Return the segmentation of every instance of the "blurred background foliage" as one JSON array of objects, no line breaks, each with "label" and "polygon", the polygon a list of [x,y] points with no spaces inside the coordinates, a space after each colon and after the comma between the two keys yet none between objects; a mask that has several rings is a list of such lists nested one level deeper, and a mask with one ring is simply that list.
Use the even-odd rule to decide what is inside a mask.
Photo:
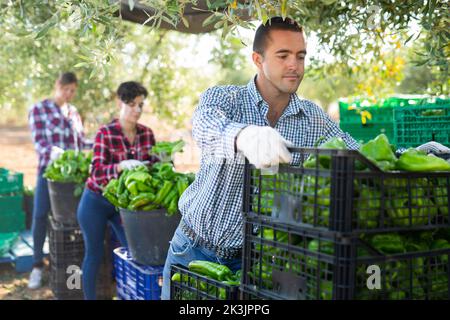
[{"label": "blurred background foliage", "polygon": [[[366,1],[302,0],[295,1],[253,0],[249,1],[211,0],[205,2],[212,14],[203,25],[213,24],[217,30],[209,34],[193,35],[156,28],[162,20],[176,25],[183,22],[184,8],[189,5],[195,6],[199,1],[143,0],[138,3],[154,8],[156,13],[144,26],[118,19],[119,2],[107,0],[3,0],[0,5],[0,73],[0,107],[2,114],[1,123],[26,123],[26,109],[38,100],[51,94],[55,79],[60,71],[75,70],[80,80],[79,91],[75,101],[87,123],[94,130],[114,115],[114,91],[120,82],[134,79],[142,82],[149,90],[149,111],[174,126],[181,127],[186,125],[202,91],[215,84],[246,84],[255,72],[250,57],[253,29],[274,14],[294,18],[304,26],[309,46],[307,71],[299,92],[302,96],[314,100],[326,109],[340,97],[353,96],[380,96],[394,93],[449,94],[450,13],[448,1],[429,0],[415,1]],[[251,20],[241,18],[242,13],[251,16]],[[131,9],[138,1],[128,0]]]}]

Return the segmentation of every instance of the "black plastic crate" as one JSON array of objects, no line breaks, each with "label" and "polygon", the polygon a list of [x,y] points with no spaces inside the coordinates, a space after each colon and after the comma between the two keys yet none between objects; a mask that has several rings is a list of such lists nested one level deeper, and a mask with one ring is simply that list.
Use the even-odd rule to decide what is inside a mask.
[{"label": "black plastic crate", "polygon": [[[82,288],[82,282],[79,290],[76,288],[69,289],[67,281],[68,279],[73,273],[67,273],[67,268],[61,267],[57,267],[54,265],[50,265],[50,287],[56,299],[61,300],[83,300],[84,298]],[[111,277],[111,267],[103,262],[100,268],[98,277],[96,290],[97,300],[111,300],[114,295],[114,286]]]},{"label": "black plastic crate", "polygon": [[84,243],[83,236],[81,230],[78,225],[66,225],[56,222],[51,216],[49,219],[49,247],[50,255],[54,257],[62,257],[66,256],[71,257],[76,256],[83,255],[84,251]]},{"label": "black plastic crate", "polygon": [[[58,223],[50,216],[49,225],[50,269],[50,286],[56,299],[65,300],[78,300],[83,299],[83,293],[81,289],[69,289],[67,285],[68,278],[72,273],[67,272],[68,266],[75,266],[81,269],[84,257],[84,240],[80,229],[78,225],[70,225]],[[99,272],[97,282],[97,299],[101,300],[110,299],[114,296],[112,251],[111,235],[108,227],[105,233],[105,248],[103,260]]]},{"label": "black plastic crate", "polygon": [[[392,237],[401,237],[403,247],[394,252],[395,240],[384,244],[383,251],[373,245],[377,235],[366,235],[361,238],[344,236],[337,232],[316,230],[283,223],[275,222],[269,217],[251,215],[245,217],[242,290],[244,299],[279,299],[310,300],[321,299],[325,300],[338,299],[381,299],[385,300],[402,299],[450,299],[450,281],[449,248],[442,249],[418,248],[412,237],[428,235],[429,232],[416,233],[406,232],[398,234],[386,234]],[[380,273],[380,289],[371,290],[366,286],[370,275],[366,272],[369,266],[378,266]],[[449,230],[442,229],[442,235],[436,234],[435,237],[450,236]]]},{"label": "black plastic crate", "polygon": [[[396,231],[433,229],[439,227],[450,227],[450,172],[431,172],[423,173],[401,172],[383,172],[357,151],[347,150],[332,150],[312,148],[292,148],[294,165],[280,165],[278,173],[273,175],[265,175],[246,162],[243,209],[244,213],[254,213],[265,216],[269,216],[278,221],[295,224],[303,227],[318,228],[350,234],[389,232]],[[308,168],[303,167],[303,162],[310,154],[318,158],[316,167]],[[318,163],[329,162],[331,169],[319,168]]]},{"label": "black plastic crate", "polygon": [[216,280],[212,279],[206,277],[191,271],[182,266],[172,265],[171,268],[171,278],[176,273],[180,274],[180,281],[170,281],[170,294],[171,300],[237,300],[239,296],[239,286],[231,286]]}]

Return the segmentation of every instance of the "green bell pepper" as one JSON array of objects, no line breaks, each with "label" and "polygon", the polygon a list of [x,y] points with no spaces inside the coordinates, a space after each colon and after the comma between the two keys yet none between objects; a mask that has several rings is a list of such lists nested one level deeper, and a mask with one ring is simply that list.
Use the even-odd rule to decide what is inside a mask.
[{"label": "green bell pepper", "polygon": [[208,261],[194,260],[189,263],[188,267],[190,271],[196,272],[202,275],[204,275],[213,279],[221,281],[229,279],[232,275],[231,270],[227,266]]},{"label": "green bell pepper", "polygon": [[424,153],[413,148],[410,148],[405,152],[401,155],[397,162],[396,167],[397,169],[406,171],[419,172],[444,171],[450,171],[450,163],[445,160],[435,156],[429,156]]},{"label": "green bell pepper", "polygon": [[427,180],[423,178],[424,179],[414,179],[410,180],[410,194],[408,191],[408,180],[404,179],[392,179],[386,180],[386,184],[388,192],[388,199],[391,199],[386,204],[388,216],[390,217],[394,225],[399,226],[410,226],[410,211],[411,213],[411,225],[420,225],[427,224],[429,220],[433,218],[438,212],[437,207],[431,200],[431,195],[432,187]]},{"label": "green bell pepper", "polygon": [[167,209],[168,216],[172,216],[174,214],[178,212],[178,198],[176,197],[174,198],[173,198],[168,208]]},{"label": "green bell pepper", "polygon": [[169,181],[164,181],[164,183],[161,189],[157,192],[156,197],[154,201],[154,203],[159,204],[161,204],[173,187],[173,183]]},{"label": "green bell pepper", "polygon": [[387,137],[385,134],[380,134],[375,138],[362,145],[361,146],[359,151],[366,157],[381,169],[384,171],[392,170],[395,169],[395,166],[397,159],[393,150],[392,149]]},{"label": "green bell pepper", "polygon": [[[347,148],[345,143],[343,139],[339,137],[333,137],[327,141],[319,146],[320,149],[339,149],[343,150]],[[331,165],[331,156],[327,155],[321,155],[320,154],[319,159],[320,168],[330,169]],[[306,168],[315,168],[317,164],[316,157],[315,155],[310,155],[303,165]]]},{"label": "green bell pepper", "polygon": [[120,205],[116,197],[112,194],[108,193],[104,193],[103,196],[112,204],[116,207],[120,207]]},{"label": "green bell pepper", "polygon": [[385,254],[396,254],[405,252],[404,244],[401,236],[397,234],[379,234],[373,236],[370,240],[370,244],[376,249],[381,252]]},{"label": "green bell pepper", "polygon": [[151,202],[155,199],[155,195],[151,193],[142,193],[137,196],[133,198],[133,199],[129,204],[128,208],[131,210],[135,210]]},{"label": "green bell pepper", "polygon": [[137,182],[141,182],[143,184],[145,184],[152,179],[151,175],[149,173],[141,171],[136,171],[127,176],[125,183],[128,189],[128,185],[133,181]]},{"label": "green bell pepper", "polygon": [[127,190],[129,191],[132,196],[137,196],[139,193],[137,186],[137,183],[139,182],[132,180],[134,181],[132,181],[127,185],[126,186]]}]

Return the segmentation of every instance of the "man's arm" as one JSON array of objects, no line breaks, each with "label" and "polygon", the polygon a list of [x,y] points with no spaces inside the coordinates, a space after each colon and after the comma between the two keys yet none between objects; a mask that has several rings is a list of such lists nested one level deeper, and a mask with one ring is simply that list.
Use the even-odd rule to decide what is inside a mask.
[{"label": "man's arm", "polygon": [[345,132],[344,133],[340,127],[324,112],[322,113],[324,113],[326,128],[325,137],[325,141],[333,137],[341,137],[344,141],[346,144],[348,149],[357,150],[358,150],[360,146],[358,142],[349,134]]},{"label": "man's arm", "polygon": [[222,158],[235,158],[236,153],[235,144],[235,139],[237,135],[248,124],[239,123],[232,120],[232,115],[237,112],[235,104],[232,97],[222,88],[217,87],[213,87],[204,92],[201,97],[199,104],[193,115],[193,138],[203,152]]}]

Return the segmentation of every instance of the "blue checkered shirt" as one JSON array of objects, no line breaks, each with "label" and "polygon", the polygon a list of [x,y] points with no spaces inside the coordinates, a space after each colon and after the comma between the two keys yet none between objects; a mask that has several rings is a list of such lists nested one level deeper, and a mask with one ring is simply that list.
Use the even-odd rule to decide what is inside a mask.
[{"label": "blue checkered shirt", "polygon": [[[244,158],[241,152],[235,152],[235,137],[246,125],[271,126],[267,120],[268,106],[257,90],[254,77],[246,86],[216,86],[208,89],[201,96],[199,104],[193,115],[193,136],[201,151],[200,169],[195,180],[180,198],[179,207],[185,223],[193,229],[195,233],[211,244],[218,247],[235,249],[242,247],[243,241],[243,231],[242,206],[243,194]],[[351,136],[341,130],[320,107],[308,100],[300,99],[297,95],[293,94],[288,105],[274,127],[283,137],[299,147],[313,147],[315,142],[321,137],[329,138],[338,136],[343,138],[348,148],[357,150],[358,144]],[[300,164],[300,155],[294,154],[292,164]]]}]

